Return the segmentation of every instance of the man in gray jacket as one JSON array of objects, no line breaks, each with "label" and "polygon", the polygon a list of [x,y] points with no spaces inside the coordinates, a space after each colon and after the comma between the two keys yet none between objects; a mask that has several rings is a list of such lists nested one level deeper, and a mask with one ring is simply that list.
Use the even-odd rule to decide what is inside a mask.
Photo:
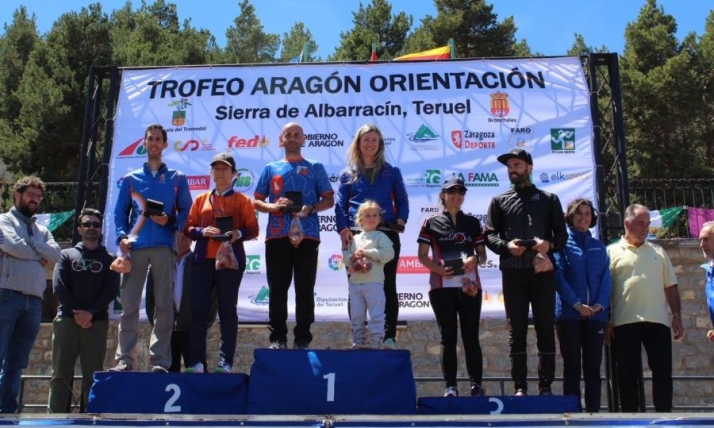
[{"label": "man in gray jacket", "polygon": [[44,183],[37,177],[30,176],[21,178],[14,184],[14,206],[6,213],[0,215],[0,413],[15,413],[18,409],[17,397],[19,392],[22,370],[28,366],[29,356],[40,328],[42,299],[46,286],[47,277],[45,267],[49,263],[55,263],[60,260],[61,250],[50,232],[44,227],[37,224],[35,215],[41,202],[45,188]]}]

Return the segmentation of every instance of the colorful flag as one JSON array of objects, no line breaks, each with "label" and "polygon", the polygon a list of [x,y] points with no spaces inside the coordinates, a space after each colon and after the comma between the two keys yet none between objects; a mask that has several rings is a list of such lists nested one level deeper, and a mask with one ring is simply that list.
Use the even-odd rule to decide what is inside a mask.
[{"label": "colorful flag", "polygon": [[446,59],[450,59],[450,46],[446,46],[424,51],[405,55],[395,58],[395,61],[406,60],[423,60]]},{"label": "colorful flag", "polygon": [[44,226],[48,228],[50,232],[53,232],[68,220],[74,217],[75,210],[70,211],[51,213],[47,213],[37,214],[37,223]]},{"label": "colorful flag", "polygon": [[656,236],[660,228],[667,228],[673,225],[685,207],[681,207],[666,208],[659,210],[650,210],[650,234]]},{"label": "colorful flag", "polygon": [[377,54],[375,49],[373,48],[372,52],[371,53],[370,61],[377,61],[378,59]]}]

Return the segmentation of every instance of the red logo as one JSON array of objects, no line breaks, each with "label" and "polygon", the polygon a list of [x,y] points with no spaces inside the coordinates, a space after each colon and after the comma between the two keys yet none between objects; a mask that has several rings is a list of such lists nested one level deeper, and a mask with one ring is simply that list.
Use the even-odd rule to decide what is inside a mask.
[{"label": "red logo", "polygon": [[453,130],[451,134],[452,143],[457,149],[461,149],[462,147],[462,142],[463,134],[461,130]]},{"label": "red logo", "polygon": [[502,118],[508,115],[510,111],[510,105],[508,95],[500,92],[497,92],[490,95],[491,99],[490,108],[493,115],[497,117]]},{"label": "red logo", "polygon": [[405,274],[420,274],[429,273],[430,271],[421,264],[417,257],[413,256],[400,256],[398,263],[398,273]]},{"label": "red logo", "polygon": [[202,175],[200,176],[187,176],[187,180],[189,185],[190,190],[210,190],[210,176],[206,175]]},{"label": "red logo", "polygon": [[142,155],[146,153],[146,151],[142,144],[144,138],[140,138],[140,139],[131,144],[125,148],[120,152],[118,156],[125,156]]},{"label": "red logo", "polygon": [[269,140],[265,137],[260,138],[257,134],[252,138],[246,139],[233,136],[228,140],[228,144],[229,148],[254,148],[265,147],[269,144]]},{"label": "red logo", "polygon": [[174,149],[177,151],[183,152],[187,150],[194,151],[198,150],[201,146],[201,143],[197,140],[193,139],[185,142],[178,140],[174,143]]}]

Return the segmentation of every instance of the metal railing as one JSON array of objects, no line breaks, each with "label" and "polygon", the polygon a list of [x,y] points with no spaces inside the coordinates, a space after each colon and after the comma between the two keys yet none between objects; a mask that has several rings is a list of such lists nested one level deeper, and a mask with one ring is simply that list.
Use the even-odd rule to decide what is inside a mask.
[{"label": "metal railing", "polygon": [[[52,376],[46,375],[23,375],[21,379],[19,396],[18,401],[20,412],[24,409],[42,409],[47,407],[47,403],[24,403],[24,394],[25,382],[29,380],[43,380],[49,382]],[[482,378],[482,385],[486,385],[494,383],[498,384],[499,395],[503,396],[511,394],[506,392],[507,385],[513,382],[510,377],[505,377],[494,376]],[[673,405],[673,412],[697,412],[699,411],[710,412],[714,411],[714,404],[709,405]],[[687,382],[693,381],[700,382],[710,382],[714,381],[714,376],[673,376],[673,383],[678,381]],[[443,377],[431,376],[414,377],[415,384],[424,383],[440,383],[444,382]],[[79,401],[81,397],[73,397],[72,402],[72,411],[79,411],[80,405]],[[469,382],[468,377],[459,377],[456,382]],[[534,377],[530,377],[526,379],[530,382],[537,382],[538,378]],[[560,383],[564,379],[556,377],[553,383]],[[644,377],[645,382],[652,382],[652,377]],[[654,410],[654,406],[648,405],[646,410],[650,411]],[[600,409],[605,412],[609,409],[605,406]],[[81,380],[81,376],[75,376],[74,380]]]}]

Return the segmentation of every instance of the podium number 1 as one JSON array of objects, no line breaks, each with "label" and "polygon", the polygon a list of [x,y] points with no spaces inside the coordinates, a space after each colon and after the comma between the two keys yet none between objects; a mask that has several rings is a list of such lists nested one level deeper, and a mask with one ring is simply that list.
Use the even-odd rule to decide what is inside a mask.
[{"label": "podium number 1", "polygon": [[327,401],[330,402],[334,402],[334,397],[335,393],[334,389],[335,383],[335,373],[329,373],[325,375],[324,374],[323,379],[327,379]]}]

